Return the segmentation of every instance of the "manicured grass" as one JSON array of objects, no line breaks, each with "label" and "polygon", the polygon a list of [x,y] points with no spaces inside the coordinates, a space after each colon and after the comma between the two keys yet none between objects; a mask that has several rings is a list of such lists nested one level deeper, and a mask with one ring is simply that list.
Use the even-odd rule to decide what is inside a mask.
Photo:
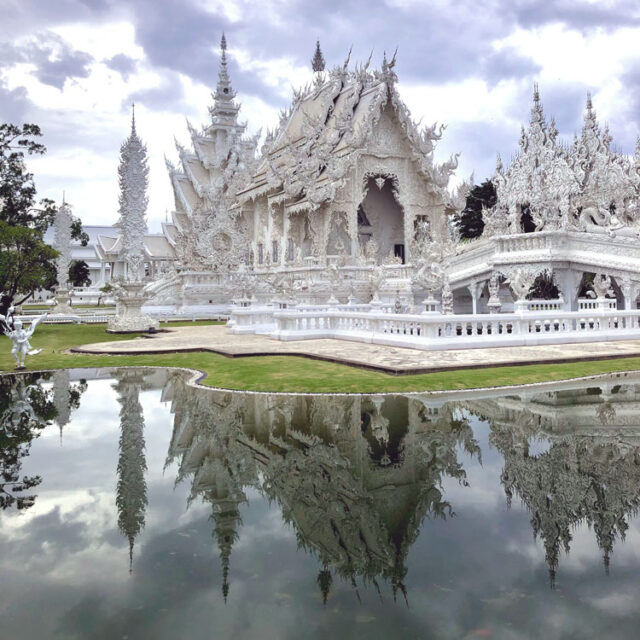
[{"label": "manicured grass", "polygon": [[[171,366],[197,369],[206,373],[203,385],[258,391],[319,392],[337,393],[344,392],[398,392],[457,389],[511,385],[557,380],[619,371],[640,370],[640,357],[561,364],[548,364],[471,369],[403,376],[395,376],[332,363],[291,356],[229,358],[206,352],[170,354],[111,356],[62,353],[73,346],[103,341],[130,340],[138,334],[106,334],[106,325],[41,325],[30,342],[34,348],[42,348],[43,352],[26,360],[28,370],[86,367],[149,366]],[[0,372],[13,371],[14,361],[10,354],[10,341],[0,336]],[[193,322],[179,322],[170,326],[193,326]],[[204,325],[218,323],[203,321],[196,324]]]}]

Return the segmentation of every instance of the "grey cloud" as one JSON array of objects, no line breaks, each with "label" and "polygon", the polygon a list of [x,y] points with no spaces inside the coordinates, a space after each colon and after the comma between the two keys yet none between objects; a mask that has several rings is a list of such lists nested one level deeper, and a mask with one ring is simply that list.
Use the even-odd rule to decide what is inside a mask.
[{"label": "grey cloud", "polygon": [[132,102],[143,105],[146,107],[155,111],[171,111],[184,114],[186,116],[190,116],[198,113],[197,106],[189,103],[186,99],[183,86],[177,73],[166,71],[162,75],[161,82],[159,86],[132,92],[123,102],[123,110],[129,110]]},{"label": "grey cloud", "polygon": [[44,60],[39,68],[36,72],[36,76],[42,83],[50,85],[62,90],[67,79],[74,78],[85,78],[89,76],[89,71],[88,67],[94,58],[85,52],[75,51],[69,53],[59,60]]},{"label": "grey cloud", "polygon": [[137,67],[137,61],[134,59],[124,54],[118,54],[106,60],[105,59],[105,64],[111,69],[120,73],[125,81],[127,80],[129,76],[135,72]]},{"label": "grey cloud", "polygon": [[25,44],[16,45],[6,42],[0,44],[0,61],[7,66],[19,63],[29,63],[36,66],[35,75],[42,83],[50,85],[62,90],[67,79],[88,77],[90,72],[89,66],[93,61],[93,57],[86,52],[75,50],[59,36],[51,32],[42,32]]},{"label": "grey cloud", "polygon": [[28,98],[26,89],[23,87],[18,87],[12,90],[8,89],[0,78],[0,122],[20,124],[28,120],[27,115],[32,107],[32,104]]},{"label": "grey cloud", "polygon": [[483,62],[482,69],[483,75],[491,85],[495,85],[501,80],[516,78],[522,78],[535,75],[541,70],[541,66],[530,58],[520,55],[514,48],[506,48],[489,55]]},{"label": "grey cloud", "polygon": [[519,24],[525,27],[537,26],[555,22],[559,22],[565,24],[569,27],[584,31],[600,28],[611,29],[640,24],[640,6],[636,0],[616,0],[607,3],[601,2],[590,2],[586,0],[518,0],[512,4],[512,8]]},{"label": "grey cloud", "polygon": [[2,11],[2,20],[0,20],[0,38],[15,38],[33,33],[42,29],[61,24],[68,24],[105,19],[111,14],[118,12],[117,2],[109,0],[48,0],[4,0]]},{"label": "grey cloud", "polygon": [[576,83],[568,85],[555,85],[547,87],[540,87],[541,93],[541,99],[548,117],[553,116],[560,134],[572,139],[574,133],[579,133],[582,127],[582,120],[586,102],[586,97],[590,87]]},{"label": "grey cloud", "polygon": [[[444,142],[446,137],[447,150],[450,152],[461,151],[461,163],[473,169],[475,183],[479,184],[494,174],[496,162],[496,153],[500,153],[504,160],[508,160],[517,149],[519,129],[511,129],[501,122],[482,121],[476,122],[462,123],[450,126],[445,133]],[[458,174],[462,177],[467,178],[459,169]]]}]

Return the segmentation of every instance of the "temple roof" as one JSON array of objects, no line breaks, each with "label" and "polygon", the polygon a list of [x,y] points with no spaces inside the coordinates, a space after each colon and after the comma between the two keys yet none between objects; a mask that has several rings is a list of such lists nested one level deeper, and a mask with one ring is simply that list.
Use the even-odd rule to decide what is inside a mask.
[{"label": "temple roof", "polygon": [[309,203],[310,208],[315,208],[319,202],[330,199],[359,154],[371,150],[373,132],[387,106],[393,112],[401,135],[408,143],[407,147],[418,171],[430,181],[434,191],[443,191],[458,161],[454,158],[440,166],[433,165],[433,150],[442,133],[442,127],[421,128],[412,120],[396,89],[395,60],[388,62],[385,57],[380,70],[368,71],[369,63],[352,71],[347,69],[348,62],[326,74],[317,71],[315,82],[295,93],[291,106],[282,113],[279,128],[268,135],[262,150],[262,159],[250,183],[237,194],[241,201],[282,189],[284,199]]}]

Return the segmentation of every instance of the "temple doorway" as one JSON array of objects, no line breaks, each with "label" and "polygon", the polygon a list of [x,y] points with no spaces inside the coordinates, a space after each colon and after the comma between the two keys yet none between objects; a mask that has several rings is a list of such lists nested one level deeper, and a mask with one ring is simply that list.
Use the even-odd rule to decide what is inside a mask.
[{"label": "temple doorway", "polygon": [[387,258],[399,258],[403,263],[405,259],[404,226],[404,213],[394,194],[393,178],[380,176],[369,176],[367,179],[365,196],[358,209],[358,232],[359,240],[363,249],[368,242],[373,241],[374,243],[376,261],[380,262]]}]

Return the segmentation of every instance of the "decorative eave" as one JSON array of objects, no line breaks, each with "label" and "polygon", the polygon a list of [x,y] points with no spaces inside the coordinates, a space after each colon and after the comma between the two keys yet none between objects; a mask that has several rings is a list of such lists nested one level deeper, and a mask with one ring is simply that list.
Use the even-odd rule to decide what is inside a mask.
[{"label": "decorative eave", "polygon": [[185,211],[189,216],[193,215],[194,210],[188,201],[183,191],[182,187],[181,182],[184,181],[190,182],[189,178],[183,173],[176,171],[172,176],[172,183],[176,194],[180,202],[185,209]]},{"label": "decorative eave", "polygon": [[162,231],[168,243],[174,248],[176,247],[176,243],[170,231],[170,228],[173,227],[177,229],[177,225],[174,223],[170,223],[162,222],[161,225]]}]

